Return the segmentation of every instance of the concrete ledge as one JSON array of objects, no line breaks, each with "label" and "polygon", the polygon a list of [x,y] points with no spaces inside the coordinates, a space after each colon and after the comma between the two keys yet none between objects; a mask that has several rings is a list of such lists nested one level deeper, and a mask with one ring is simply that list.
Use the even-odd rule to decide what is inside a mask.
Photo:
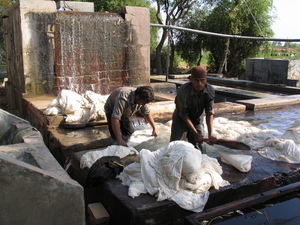
[{"label": "concrete ledge", "polygon": [[291,95],[289,96],[283,96],[267,98],[259,99],[239,100],[236,102],[238,103],[246,105],[246,110],[255,110],[267,108],[274,108],[287,105],[300,104],[300,95]]},{"label": "concrete ledge", "polygon": [[172,115],[175,108],[175,105],[173,101],[159,101],[161,102],[152,103],[148,105],[150,111],[153,118],[154,118],[155,122],[161,122],[168,121],[172,119]]},{"label": "concrete ledge", "polygon": [[245,112],[246,110],[246,106],[242,104],[235,103],[229,102],[222,102],[220,103],[215,103],[214,110],[215,111],[214,113],[215,115],[219,115],[225,113],[236,113]]},{"label": "concrete ledge", "polygon": [[1,194],[6,198],[2,198],[0,203],[1,219],[2,224],[47,224],[52,225],[54,220],[58,224],[85,224],[85,213],[84,206],[83,189],[77,182],[71,179],[66,179],[55,174],[41,169],[37,167],[5,155],[0,154],[0,160],[1,166],[0,170],[1,180],[0,184]]},{"label": "concrete ledge", "polygon": [[108,130],[107,125],[103,125],[105,126],[86,127],[83,129],[66,129],[58,127],[53,128],[49,130],[49,144],[48,148],[52,151],[51,152],[60,164],[63,165],[69,160],[74,152],[77,152],[91,149],[95,149],[105,147],[113,144],[113,143]]},{"label": "concrete ledge", "polygon": [[274,95],[267,93],[260,92],[234,88],[221,86],[213,85],[216,95],[220,95],[231,96],[235,97],[239,99],[251,99],[262,98],[266,98],[273,97]]},{"label": "concrete ledge", "polygon": [[166,82],[159,82],[155,83],[151,83],[150,86],[154,89],[155,93],[156,96],[157,92],[161,92],[166,93],[175,92],[176,90],[176,84],[174,84]]}]

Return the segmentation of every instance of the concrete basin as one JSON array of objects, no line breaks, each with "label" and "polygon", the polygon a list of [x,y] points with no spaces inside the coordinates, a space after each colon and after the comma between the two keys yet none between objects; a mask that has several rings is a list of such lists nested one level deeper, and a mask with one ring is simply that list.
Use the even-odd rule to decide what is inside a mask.
[{"label": "concrete basin", "polygon": [[85,214],[83,188],[74,180],[70,178],[66,171],[62,168],[49,151],[45,145],[41,134],[27,121],[5,111],[0,109],[0,123],[1,127],[0,136],[0,187],[1,191],[0,196],[0,210],[1,224],[85,224]]}]

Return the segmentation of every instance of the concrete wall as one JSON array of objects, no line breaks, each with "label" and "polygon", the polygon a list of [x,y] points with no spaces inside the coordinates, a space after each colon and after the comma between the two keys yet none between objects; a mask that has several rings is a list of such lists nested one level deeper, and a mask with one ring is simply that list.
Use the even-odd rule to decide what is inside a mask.
[{"label": "concrete wall", "polygon": [[249,58],[246,62],[246,72],[245,79],[259,83],[280,84],[284,84],[290,86],[300,86],[300,60],[278,59],[256,58]]},{"label": "concrete wall", "polygon": [[26,121],[0,109],[0,124],[5,127],[0,135],[1,144],[0,149],[0,191],[0,212],[1,224],[5,225],[18,224],[26,224],[30,225],[75,224],[81,225],[85,224],[85,210],[83,188],[77,182],[70,178],[66,172],[58,163],[51,154],[46,146],[40,133]]}]

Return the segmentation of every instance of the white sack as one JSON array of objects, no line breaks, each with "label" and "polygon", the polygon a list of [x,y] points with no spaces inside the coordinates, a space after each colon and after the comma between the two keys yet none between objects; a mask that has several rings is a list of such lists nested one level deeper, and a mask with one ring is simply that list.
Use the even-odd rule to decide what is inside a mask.
[{"label": "white sack", "polygon": [[251,164],[253,157],[248,155],[239,154],[235,152],[230,151],[220,150],[218,152],[221,157],[221,161],[236,168],[237,169],[242,172],[249,172],[251,168]]}]

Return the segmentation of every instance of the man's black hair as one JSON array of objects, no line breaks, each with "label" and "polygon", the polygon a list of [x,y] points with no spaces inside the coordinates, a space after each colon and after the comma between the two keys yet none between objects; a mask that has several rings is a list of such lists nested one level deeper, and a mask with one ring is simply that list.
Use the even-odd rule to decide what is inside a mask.
[{"label": "man's black hair", "polygon": [[153,102],[154,100],[154,95],[153,88],[150,86],[142,86],[138,87],[135,91],[135,95],[140,97],[140,99],[145,100],[148,102],[146,103]]}]

